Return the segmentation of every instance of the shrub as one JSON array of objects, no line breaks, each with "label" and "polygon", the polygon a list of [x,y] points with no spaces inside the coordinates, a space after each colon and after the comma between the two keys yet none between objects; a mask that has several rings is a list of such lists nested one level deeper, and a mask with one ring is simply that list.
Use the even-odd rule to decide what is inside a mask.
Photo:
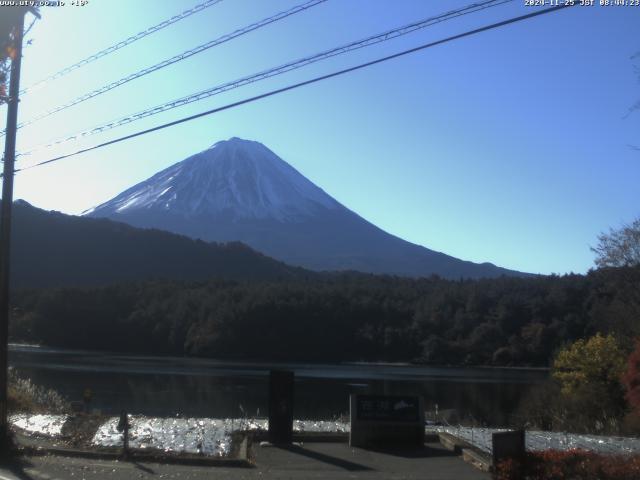
[{"label": "shrub", "polygon": [[636,339],[635,348],[628,358],[626,369],[622,377],[622,382],[626,391],[625,398],[633,413],[640,414],[640,339]]},{"label": "shrub", "polygon": [[[640,455],[604,455],[583,450],[573,449],[575,450],[561,451],[552,450],[541,452],[528,452],[524,466],[520,465],[515,460],[505,460],[497,465],[494,472],[494,479],[499,480],[515,480],[521,478],[528,480],[570,480],[637,480],[640,476]],[[518,477],[520,467],[523,471],[523,477]]]},{"label": "shrub", "polygon": [[563,394],[569,396],[584,385],[597,384],[609,388],[619,389],[620,378],[625,368],[625,355],[613,335],[603,336],[599,333],[588,339],[580,339],[559,352],[553,363],[552,376],[560,382]]},{"label": "shrub", "polygon": [[70,411],[70,406],[66,399],[54,390],[33,384],[30,379],[19,377],[13,368],[10,368],[8,374],[8,410],[12,412],[45,413],[66,413]]}]

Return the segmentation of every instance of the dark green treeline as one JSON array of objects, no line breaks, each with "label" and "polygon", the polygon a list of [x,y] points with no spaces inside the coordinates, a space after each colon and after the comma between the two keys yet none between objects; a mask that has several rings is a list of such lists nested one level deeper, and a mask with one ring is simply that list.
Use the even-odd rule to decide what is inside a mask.
[{"label": "dark green treeline", "polygon": [[596,270],[586,275],[548,276],[462,281],[452,281],[433,278],[420,280],[359,274],[329,274],[307,281],[258,283],[216,280],[194,283],[161,280],[83,289],[67,288],[15,292],[11,324],[11,340],[61,347],[133,352],[149,354],[191,355],[222,358],[317,361],[411,361],[436,364],[469,365],[546,365],[561,345],[598,332],[613,332],[627,342],[640,333],[640,268]]}]

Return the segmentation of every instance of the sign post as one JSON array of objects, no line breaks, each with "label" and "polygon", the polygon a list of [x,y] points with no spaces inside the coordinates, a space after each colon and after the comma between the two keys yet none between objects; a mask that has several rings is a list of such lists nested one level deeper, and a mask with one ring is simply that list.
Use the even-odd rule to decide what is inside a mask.
[{"label": "sign post", "polygon": [[357,395],[353,393],[350,397],[350,431],[349,444],[353,447],[393,447],[403,445],[424,446],[424,403],[422,397],[416,396]]}]

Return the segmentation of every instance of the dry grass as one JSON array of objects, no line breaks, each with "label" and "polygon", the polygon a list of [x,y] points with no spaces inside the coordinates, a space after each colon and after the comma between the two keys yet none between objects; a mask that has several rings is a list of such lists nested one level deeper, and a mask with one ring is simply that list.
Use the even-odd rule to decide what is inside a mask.
[{"label": "dry grass", "polygon": [[41,387],[32,383],[30,379],[19,377],[15,371],[10,368],[8,378],[8,410],[12,413],[67,413],[71,411],[70,406],[66,399],[54,390]]}]

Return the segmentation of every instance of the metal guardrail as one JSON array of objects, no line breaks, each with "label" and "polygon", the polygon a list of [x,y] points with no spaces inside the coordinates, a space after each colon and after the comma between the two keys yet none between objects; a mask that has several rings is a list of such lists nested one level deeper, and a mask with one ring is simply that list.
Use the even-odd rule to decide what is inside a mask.
[{"label": "metal guardrail", "polygon": [[[606,454],[629,454],[640,453],[640,438],[630,437],[589,435],[585,434],[577,434],[566,432],[526,431],[525,440],[527,450],[532,451],[581,449]],[[446,425],[429,427],[429,430],[447,433],[468,442],[477,448],[488,453],[492,454],[492,433],[507,430],[503,428],[471,427]]]}]

